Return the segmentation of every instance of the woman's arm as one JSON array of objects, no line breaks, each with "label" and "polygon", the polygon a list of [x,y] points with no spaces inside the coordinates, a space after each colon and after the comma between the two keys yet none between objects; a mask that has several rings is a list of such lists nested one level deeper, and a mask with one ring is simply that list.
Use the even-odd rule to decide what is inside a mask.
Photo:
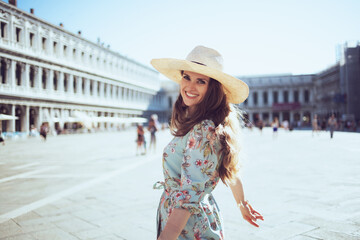
[{"label": "woman's arm", "polygon": [[259,225],[255,223],[257,219],[264,220],[262,215],[253,209],[251,205],[245,200],[243,186],[241,181],[239,177],[237,175],[235,179],[232,183],[229,183],[229,184],[238,207],[239,207],[242,214],[243,218],[251,224],[257,227],[259,227]]},{"label": "woman's arm", "polygon": [[190,216],[190,212],[188,210],[179,208],[174,208],[161,234],[158,239],[159,240],[176,240],[185,226]]}]

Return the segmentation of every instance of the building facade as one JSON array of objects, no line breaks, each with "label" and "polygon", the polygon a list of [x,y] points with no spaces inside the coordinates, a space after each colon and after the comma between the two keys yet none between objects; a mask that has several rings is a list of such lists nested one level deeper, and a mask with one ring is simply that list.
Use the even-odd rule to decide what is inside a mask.
[{"label": "building facade", "polygon": [[131,123],[142,121],[141,117],[145,115],[147,111],[155,111],[161,108],[163,95],[155,97],[160,87],[159,74],[154,70],[107,48],[82,38],[81,33],[75,34],[67,31],[61,26],[56,26],[42,20],[31,13],[27,13],[12,5],[0,1],[0,114],[13,116],[14,120],[1,121],[1,131],[6,132],[19,132],[28,133],[32,125],[38,129],[42,123],[47,123],[51,130],[65,129],[72,128],[75,123],[91,128],[102,129],[118,128]]},{"label": "building facade", "polygon": [[260,119],[266,124],[270,124],[276,116],[280,122],[287,120],[292,124],[301,125],[309,125],[315,108],[314,97],[314,85],[313,83],[315,75],[298,75],[285,74],[281,75],[244,76],[237,77],[247,83],[250,89],[250,93],[248,98],[244,103],[240,104],[240,108],[246,112],[247,119],[254,124]]},{"label": "building facade", "polygon": [[319,118],[323,119],[327,119],[332,113],[336,114],[337,116],[341,116],[344,112],[344,107],[345,102],[344,100],[344,96],[341,91],[340,84],[340,64],[338,63],[328,68],[321,72],[316,75],[314,83],[315,87],[315,100],[316,104],[315,111]]}]

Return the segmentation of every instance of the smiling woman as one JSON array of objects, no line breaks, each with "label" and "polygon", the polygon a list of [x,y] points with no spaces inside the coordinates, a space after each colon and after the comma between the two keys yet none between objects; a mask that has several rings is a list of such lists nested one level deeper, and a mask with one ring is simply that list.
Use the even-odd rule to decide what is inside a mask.
[{"label": "smiling woman", "polygon": [[231,188],[234,197],[244,219],[253,225],[258,227],[256,220],[264,218],[259,213],[255,211],[245,199],[244,193],[241,181],[237,175],[240,146],[238,138],[239,130],[239,113],[232,104],[242,102],[247,98],[249,90],[247,85],[240,80],[222,72],[222,56],[215,50],[198,45],[187,57],[186,60],[170,59],[153,59],[151,63],[161,73],[180,84],[180,93],[174,107],[170,126],[174,139],[165,147],[163,155],[163,165],[164,181],[155,183],[154,188],[164,188],[158,209],[157,220],[157,239],[224,239],[224,231],[220,211],[212,194],[220,179]]},{"label": "smiling woman", "polygon": [[180,92],[184,102],[189,108],[190,113],[191,111],[195,109],[195,106],[200,103],[203,99],[207,91],[209,85],[210,79],[209,77],[204,75],[192,72],[186,71],[182,71],[182,78],[180,86]]}]

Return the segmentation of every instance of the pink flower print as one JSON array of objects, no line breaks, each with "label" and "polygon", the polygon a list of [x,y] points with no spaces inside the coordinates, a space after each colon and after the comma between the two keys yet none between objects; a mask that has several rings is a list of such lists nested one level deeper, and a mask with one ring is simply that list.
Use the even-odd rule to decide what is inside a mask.
[{"label": "pink flower print", "polygon": [[174,153],[175,153],[175,149],[173,148],[171,148],[171,152]]},{"label": "pink flower print", "polygon": [[208,160],[204,160],[204,161],[205,166],[208,162]]},{"label": "pink flower print", "polygon": [[180,198],[178,197],[182,196],[182,193],[178,192],[176,195],[176,198]]},{"label": "pink flower print", "polygon": [[188,195],[189,194],[188,190],[184,190],[181,192],[185,195]]},{"label": "pink flower print", "polygon": [[195,166],[201,166],[202,165],[202,161],[200,160],[196,160],[195,164],[197,165]]},{"label": "pink flower print", "polygon": [[189,141],[188,148],[190,149],[194,148],[195,144],[195,139],[194,138],[190,138]]},{"label": "pink flower print", "polygon": [[187,178],[186,181],[188,185],[191,185],[192,182],[191,179]]}]

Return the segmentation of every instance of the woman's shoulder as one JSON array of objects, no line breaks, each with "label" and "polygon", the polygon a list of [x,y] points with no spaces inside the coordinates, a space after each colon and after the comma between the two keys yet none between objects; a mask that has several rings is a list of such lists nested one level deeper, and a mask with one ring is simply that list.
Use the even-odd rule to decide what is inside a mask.
[{"label": "woman's shoulder", "polygon": [[192,131],[197,133],[200,134],[205,135],[209,133],[209,132],[214,133],[215,133],[215,125],[213,121],[208,119],[204,120],[203,120],[197,124],[193,127]]}]

